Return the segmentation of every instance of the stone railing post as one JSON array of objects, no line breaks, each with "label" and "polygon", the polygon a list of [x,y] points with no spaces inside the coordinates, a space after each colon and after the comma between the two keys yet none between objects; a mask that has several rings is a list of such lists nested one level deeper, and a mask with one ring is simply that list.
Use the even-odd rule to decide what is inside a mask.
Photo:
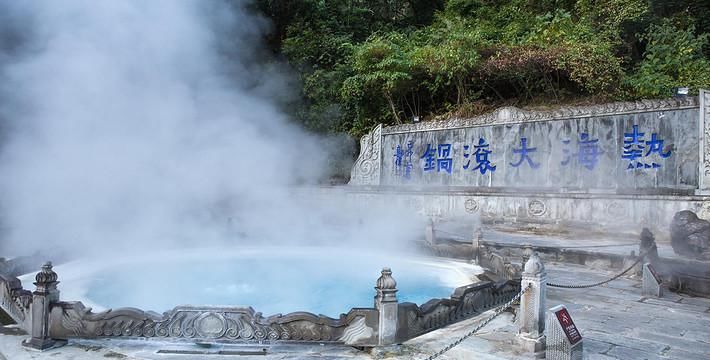
[{"label": "stone railing post", "polygon": [[61,344],[49,337],[49,330],[50,308],[51,304],[59,301],[59,291],[57,288],[58,280],[58,276],[52,269],[52,262],[47,262],[42,267],[41,271],[37,273],[34,284],[37,288],[33,293],[31,308],[31,338],[23,342],[24,346],[39,350],[45,350],[49,348],[55,347]]},{"label": "stone railing post", "polygon": [[473,253],[474,255],[472,260],[476,260],[476,264],[480,265],[480,243],[483,238],[482,232],[482,228],[479,226],[474,229],[472,239],[472,243]]},{"label": "stone railing post", "polygon": [[533,254],[534,252],[532,245],[528,244],[524,244],[522,248],[522,260],[521,265],[524,267],[527,262]]},{"label": "stone railing post", "polygon": [[657,266],[659,257],[658,256],[657,244],[656,244],[654,235],[649,229],[644,227],[640,235],[639,255],[645,254],[645,262],[648,262]]},{"label": "stone railing post", "polygon": [[398,320],[398,301],[396,297],[396,281],[392,276],[392,272],[390,268],[383,268],[381,275],[378,279],[375,288],[377,292],[375,299],[375,307],[378,311],[379,315],[378,336],[378,345],[382,346],[395,344]]},{"label": "stone railing post", "polygon": [[432,246],[437,245],[437,241],[434,226],[434,222],[432,218],[429,218],[427,224],[425,228],[425,240],[427,243],[427,245]]},{"label": "stone railing post", "polygon": [[524,289],[530,286],[530,289],[523,294],[520,301],[520,314],[518,319],[519,325],[519,338],[521,345],[525,351],[534,353],[537,358],[544,356],[545,344],[545,314],[546,284],[547,278],[544,266],[538,254],[533,252],[525,264],[522,276],[521,288]]}]

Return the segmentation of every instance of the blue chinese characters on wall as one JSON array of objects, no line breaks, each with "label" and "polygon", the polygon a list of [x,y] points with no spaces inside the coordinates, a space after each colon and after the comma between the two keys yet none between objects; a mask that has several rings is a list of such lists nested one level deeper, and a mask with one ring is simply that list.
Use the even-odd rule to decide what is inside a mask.
[{"label": "blue chinese characters on wall", "polygon": [[564,159],[559,163],[563,166],[569,165],[572,159],[576,158],[577,164],[591,171],[594,169],[598,162],[600,157],[603,153],[599,145],[599,139],[594,139],[587,133],[581,133],[577,145],[576,152],[572,152],[569,147],[571,140],[563,140],[562,142],[564,146],[563,151]]},{"label": "blue chinese characters on wall", "polygon": [[[408,140],[405,145],[397,144],[393,149],[393,173],[397,176],[409,181],[414,175],[415,161],[419,160],[421,173],[438,173],[452,175],[455,169],[477,172],[482,175],[494,173],[498,167],[495,163],[495,154],[490,143],[482,137],[472,144],[432,143],[421,144],[420,151],[415,151],[415,140]],[[642,132],[637,125],[633,125],[631,132],[623,132],[623,145],[621,158],[629,162],[625,166],[627,170],[640,169],[661,169],[662,160],[672,156],[672,146],[665,146],[664,140],[655,132]],[[561,140],[562,152],[561,166],[575,165],[590,171],[596,170],[605,153],[602,149],[599,139],[586,132],[580,132],[576,138]],[[512,162],[507,163],[513,168],[528,168],[534,170],[540,168],[542,160],[537,147],[532,144],[530,138],[524,136],[519,138],[519,143],[511,146]],[[454,149],[462,150],[462,159],[454,161]]]},{"label": "blue chinese characters on wall", "polygon": [[405,158],[406,160],[405,165],[404,178],[407,179],[411,179],[411,175],[413,166],[412,160],[413,150],[413,141],[409,140],[407,144],[407,149],[405,153]]},{"label": "blue chinese characters on wall", "polygon": [[527,163],[532,169],[537,169],[540,165],[539,163],[535,163],[531,158],[531,154],[537,151],[537,148],[534,147],[530,148],[527,145],[527,138],[523,137],[520,138],[521,144],[521,149],[514,148],[513,151],[514,154],[520,154],[518,162],[509,164],[513,167],[519,167],[525,160]]},{"label": "blue chinese characters on wall", "polygon": [[650,140],[644,141],[645,132],[639,132],[639,125],[633,125],[631,133],[624,133],[623,148],[623,152],[621,158],[630,161],[626,170],[639,169],[661,168],[660,164],[654,161],[648,162],[648,158],[657,153],[659,158],[664,159],[671,156],[671,149],[664,153],[664,140],[659,139],[657,132],[651,133]]},{"label": "blue chinese characters on wall", "polygon": [[406,146],[406,150],[403,150],[400,144],[397,145],[395,150],[393,163],[395,175],[400,176],[406,179],[411,179],[412,172],[413,166],[412,160],[413,150],[414,145],[413,141],[409,140]]},{"label": "blue chinese characters on wall", "polygon": [[[474,145],[475,150],[473,155],[475,155],[476,166],[471,169],[474,171],[478,170],[481,174],[485,174],[488,171],[493,172],[496,170],[496,166],[491,163],[489,156],[492,152],[489,148],[490,146],[484,138],[479,138],[478,145]],[[470,147],[469,145],[464,145],[464,153],[463,155],[467,162],[463,166],[463,170],[468,170],[471,164],[470,153],[469,151]]]},{"label": "blue chinese characters on wall", "polygon": [[423,165],[423,170],[426,172],[431,171],[435,169],[439,172],[443,172],[451,174],[453,169],[453,160],[451,157],[451,151],[452,147],[451,144],[438,144],[437,148],[432,147],[432,144],[427,144],[427,149],[421,157],[424,160]]}]

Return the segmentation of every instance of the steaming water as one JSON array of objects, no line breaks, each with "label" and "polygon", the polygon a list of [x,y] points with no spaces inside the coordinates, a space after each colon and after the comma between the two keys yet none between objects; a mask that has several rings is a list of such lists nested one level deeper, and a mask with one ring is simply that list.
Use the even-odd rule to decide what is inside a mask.
[{"label": "steaming water", "polygon": [[230,252],[206,250],[196,251],[190,255],[172,254],[116,261],[110,264],[75,263],[57,267],[61,282],[60,287],[63,300],[80,300],[96,308],[136,307],[144,310],[165,311],[179,305],[209,305],[250,306],[266,315],[303,311],[335,317],[353,307],[372,307],[376,280],[382,267],[389,265],[398,284],[400,302],[412,302],[421,304],[433,298],[449,297],[455,288],[475,281],[475,274],[481,272],[479,267],[453,261],[434,261],[430,259],[362,254],[353,249],[306,249],[250,249]]}]

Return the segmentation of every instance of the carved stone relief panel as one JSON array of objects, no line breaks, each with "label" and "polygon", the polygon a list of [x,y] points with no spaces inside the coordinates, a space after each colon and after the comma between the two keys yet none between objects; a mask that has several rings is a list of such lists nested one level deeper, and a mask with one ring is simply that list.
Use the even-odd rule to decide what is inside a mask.
[{"label": "carved stone relief panel", "polygon": [[537,199],[533,199],[528,202],[528,207],[527,207],[529,215],[536,217],[540,217],[546,214],[547,210],[547,205],[541,200]]},{"label": "carved stone relief panel", "polygon": [[368,134],[362,137],[360,143],[360,154],[353,167],[351,173],[350,185],[380,185],[380,174],[382,150],[382,125],[380,124]]},{"label": "carved stone relief panel", "polygon": [[710,190],[710,90],[700,90],[700,127],[702,148],[700,152],[701,160],[701,190]]},{"label": "carved stone relief panel", "polygon": [[474,213],[478,212],[479,208],[479,205],[475,198],[469,198],[465,200],[464,205],[465,209],[467,213]]}]

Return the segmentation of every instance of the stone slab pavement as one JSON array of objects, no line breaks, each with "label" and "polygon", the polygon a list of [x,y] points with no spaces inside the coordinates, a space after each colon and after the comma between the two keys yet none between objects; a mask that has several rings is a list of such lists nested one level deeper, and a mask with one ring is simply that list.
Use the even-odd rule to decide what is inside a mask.
[{"label": "stone slab pavement", "polygon": [[[548,287],[547,302],[548,308],[558,304],[566,304],[575,322],[581,330],[584,340],[585,353],[588,359],[701,359],[710,360],[710,299],[678,294],[666,290],[662,298],[642,296],[640,279],[622,277],[605,285],[588,289],[565,289]],[[603,280],[612,276],[613,272],[606,273],[571,264],[547,264],[549,281],[562,284],[588,284]]]},{"label": "stone slab pavement", "polygon": [[[548,287],[547,308],[560,304],[567,306],[584,339],[585,359],[596,360],[622,359],[627,360],[659,359],[710,360],[710,299],[675,294],[667,291],[661,299],[642,296],[639,278],[620,278],[606,285],[587,289],[563,289]],[[27,336],[13,327],[0,328],[0,360],[4,357],[8,360],[43,359],[64,360],[105,359],[154,360],[277,359],[371,359],[375,358],[398,359],[424,359],[463,335],[492,312],[488,312],[479,317],[461,322],[406,342],[397,351],[381,353],[373,356],[353,348],[315,345],[298,346],[288,345],[271,347],[267,356],[189,355],[159,354],[158,350],[197,350],[196,344],[175,344],[147,341],[78,341],[64,347],[41,353],[24,349],[20,344]],[[516,340],[516,329],[513,312],[504,312],[477,334],[439,358],[444,360],[471,359],[497,360],[502,359],[530,359],[531,355],[520,352]],[[578,265],[547,263],[548,281],[566,284],[588,284],[611,277],[615,273],[591,269]],[[224,350],[238,350],[246,347],[223,347]],[[253,346],[245,349],[255,350]]]}]

